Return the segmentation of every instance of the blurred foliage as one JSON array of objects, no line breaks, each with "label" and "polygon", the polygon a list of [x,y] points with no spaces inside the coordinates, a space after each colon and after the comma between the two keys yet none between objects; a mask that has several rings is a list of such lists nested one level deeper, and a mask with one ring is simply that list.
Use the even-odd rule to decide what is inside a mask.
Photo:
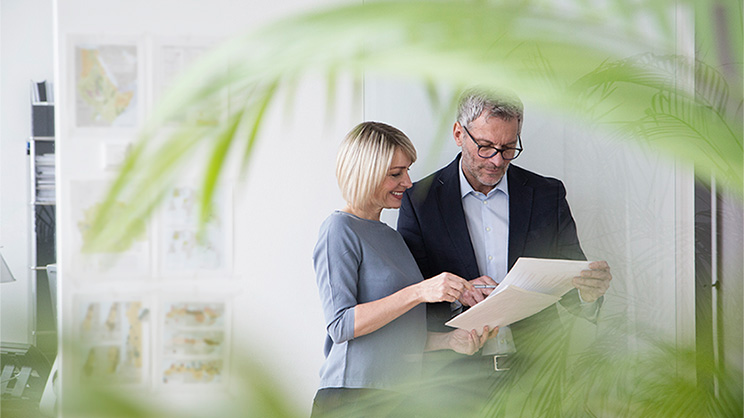
[{"label": "blurred foliage", "polygon": [[[198,170],[201,183],[201,212],[206,220],[215,189],[234,155],[245,174],[268,110],[285,92],[289,101],[296,85],[306,74],[326,75],[331,101],[339,78],[350,76],[359,84],[365,74],[392,76],[425,83],[433,93],[440,84],[456,89],[472,85],[512,89],[526,100],[588,124],[600,123],[621,137],[640,141],[690,163],[740,194],[744,186],[742,136],[742,3],[730,0],[580,1],[442,1],[383,1],[335,7],[286,18],[227,41],[183,75],[152,114],[93,220],[89,244],[100,250],[117,249],[152,214],[182,172]],[[458,411],[457,416],[742,416],[741,377],[723,364],[708,371],[716,387],[698,384],[694,350],[639,337],[644,348],[629,347],[625,326],[618,326],[616,335],[605,335],[578,356],[569,353],[567,340],[556,338],[549,345],[550,360],[538,361],[526,356],[531,373],[512,373],[512,379],[536,379],[529,383],[504,384],[485,405],[463,396],[462,403],[483,406]],[[246,395],[195,416],[294,416],[268,374],[252,366],[234,373],[242,378]],[[70,402],[71,416],[170,416],[167,411],[154,412],[121,393],[98,387],[80,403]],[[435,391],[427,394],[414,410],[420,416],[446,415]],[[199,115],[199,121],[220,121],[216,123],[189,123],[188,115]],[[123,212],[116,204],[120,201],[130,202]],[[448,105],[433,102],[434,108],[451,109]],[[418,385],[417,390],[434,385],[428,381]]]},{"label": "blurred foliage", "polygon": [[[339,77],[348,76],[360,81],[365,74],[378,74],[420,81],[429,86],[445,85],[454,88],[471,85],[511,89],[527,100],[586,123],[601,123],[622,133],[622,137],[644,140],[655,147],[693,163],[702,171],[715,173],[721,183],[742,191],[742,14],[740,2],[727,0],[681,1],[676,0],[585,2],[522,1],[518,2],[449,0],[445,1],[383,1],[337,7],[286,18],[227,41],[183,75],[148,120],[93,223],[93,246],[102,250],[118,248],[116,243],[139,229],[137,224],[151,215],[178,175],[187,171],[201,174],[201,212],[206,220],[215,188],[234,155],[245,174],[267,110],[283,91],[290,98],[302,76],[325,74],[331,103]],[[116,201],[130,202],[131,207],[123,214],[115,209]],[[677,32],[678,26],[686,22],[695,32]],[[677,45],[694,42],[698,49],[682,48]],[[197,121],[189,123],[189,115],[200,115]],[[198,123],[201,119],[221,123]]]},{"label": "blurred foliage", "polygon": [[[393,392],[362,396],[357,403],[334,411],[331,417],[453,417],[679,417],[710,418],[742,416],[744,400],[741,388],[742,376],[738,368],[724,363],[701,365],[693,348],[676,346],[665,341],[654,327],[640,324],[631,325],[625,317],[604,318],[600,330],[587,320],[575,317],[564,318],[562,322],[533,322],[509,371],[487,380],[471,380],[474,375],[459,366],[430,370],[421,378],[397,388],[404,398]],[[260,417],[291,418],[303,416],[294,406],[295,399],[276,379],[275,375],[243,350],[229,371],[231,387],[195,384],[149,392],[130,386],[67,382],[74,389],[66,391],[63,416],[107,418],[179,417],[183,418],[228,417]],[[444,352],[452,359],[462,359],[460,355]],[[702,374],[709,379],[710,384],[701,383]]]},{"label": "blurred foliage", "polygon": [[[84,382],[66,381],[72,389],[66,391],[63,406],[63,416],[86,418],[164,418],[255,417],[290,418],[298,417],[302,415],[295,409],[290,397],[275,380],[274,375],[257,363],[246,356],[238,356],[237,361],[230,369],[230,374],[235,376],[234,383],[228,391],[225,385],[204,385],[198,383],[180,387],[176,390],[165,389],[162,393],[145,392],[137,387],[118,384],[103,384],[99,382]],[[78,359],[70,364],[81,364],[82,360]],[[69,342],[74,350],[75,343]]]}]

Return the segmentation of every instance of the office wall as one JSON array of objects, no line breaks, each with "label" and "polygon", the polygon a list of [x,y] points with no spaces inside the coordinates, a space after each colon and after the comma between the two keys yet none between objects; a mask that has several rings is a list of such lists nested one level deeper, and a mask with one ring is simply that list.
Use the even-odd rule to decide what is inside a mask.
[{"label": "office wall", "polygon": [[[325,124],[323,83],[310,77],[303,83],[294,102],[294,111],[288,114],[281,101],[274,104],[245,181],[234,180],[228,192],[231,266],[223,275],[196,273],[186,281],[162,277],[158,269],[157,232],[150,235],[150,246],[143,250],[148,263],[140,277],[111,280],[77,268],[78,192],[87,184],[112,178],[114,171],[103,167],[104,154],[131,139],[120,132],[83,132],[75,127],[72,76],[75,41],[81,39],[117,40],[135,38],[143,48],[143,61],[152,60],[152,52],[161,38],[177,38],[182,40],[219,39],[291,11],[317,6],[319,1],[272,2],[143,0],[131,1],[59,0],[56,31],[58,98],[58,124],[59,192],[62,200],[59,209],[60,274],[64,326],[71,337],[86,301],[142,299],[150,306],[149,327],[161,326],[165,299],[195,300],[204,296],[229,303],[228,346],[232,359],[247,356],[270,369],[300,410],[308,412],[322,359],[323,323],[310,259],[319,224],[332,210],[342,206],[333,174],[336,146],[348,128],[361,119],[381,120],[398,126],[411,136],[422,157],[410,174],[416,180],[450,161],[456,153],[449,127],[442,134],[437,131],[442,115],[430,110],[423,91],[416,84],[370,78],[365,81],[363,114],[345,84],[340,88],[338,112],[330,125]],[[676,225],[678,166],[653,152],[599,130],[580,127],[527,101],[524,137],[526,152],[515,164],[564,180],[587,257],[609,261],[615,278],[607,300],[608,312],[650,322],[674,337],[678,331],[676,323],[675,251],[679,249]],[[148,343],[149,363],[141,384],[159,396],[179,398],[179,393],[162,384],[160,336],[156,332]],[[146,92],[140,99],[142,113],[152,108],[154,95]],[[81,370],[68,361],[63,379],[75,379]],[[279,143],[292,143],[297,151],[289,155],[276,152]],[[396,213],[384,212],[383,219],[394,226]],[[142,62],[145,74],[152,74],[152,62]],[[151,232],[159,230],[160,217],[149,224]],[[191,390],[182,398],[200,399]]]},{"label": "office wall", "polygon": [[33,343],[34,315],[34,285],[32,281],[29,238],[32,230],[30,223],[29,161],[26,152],[27,141],[30,135],[30,81],[53,80],[53,59],[52,0],[3,0],[0,5],[0,191],[0,249],[17,281],[2,284],[0,288],[0,340],[8,342]]},{"label": "office wall", "polygon": [[[522,135],[524,151],[513,164],[563,181],[584,251],[589,260],[606,260],[611,267],[613,278],[603,311],[604,321],[599,323],[610,333],[612,327],[631,325],[629,330],[664,336],[671,342],[676,341],[678,332],[685,333],[689,324],[677,324],[677,290],[686,284],[676,281],[686,276],[677,268],[675,256],[689,250],[689,242],[683,242],[676,213],[679,197],[678,183],[691,180],[677,176],[677,170],[690,170],[627,136],[617,135],[615,130],[586,124],[541,108],[536,102],[525,98],[525,117]],[[368,77],[365,86],[365,118],[385,121],[399,127],[411,137],[417,147],[420,157],[411,170],[412,181],[416,181],[450,162],[459,151],[452,138],[452,125],[456,117],[452,112],[444,113],[432,108],[424,85],[381,78]],[[392,212],[382,215],[388,223],[395,224],[398,213]],[[443,118],[447,121],[443,132],[438,129]],[[628,338],[628,345],[638,344],[634,338]],[[442,98],[451,94],[442,89]]]},{"label": "office wall", "polygon": [[[135,383],[164,401],[170,398],[186,404],[225,394],[226,374],[219,384],[180,385],[175,389],[164,383],[162,337],[155,329],[163,325],[167,301],[217,301],[227,308],[224,326],[228,361],[234,363],[247,358],[267,368],[301,412],[309,412],[323,356],[324,327],[314,279],[311,256],[321,222],[333,210],[342,206],[334,176],[335,153],[339,142],[351,126],[361,120],[361,104],[354,105],[350,87],[342,82],[337,97],[339,106],[332,118],[325,115],[325,81],[310,77],[301,82],[290,110],[281,98],[272,105],[245,179],[238,180],[233,174],[228,175],[222,201],[225,206],[225,230],[229,259],[220,272],[195,270],[174,278],[164,271],[158,247],[163,218],[158,216],[149,223],[148,245],[140,255],[146,266],[132,276],[111,278],[111,269],[96,276],[96,269],[81,267],[79,248],[81,193],[114,175],[115,171],[105,167],[105,161],[132,137],[118,129],[80,129],[74,115],[74,46],[80,44],[134,39],[141,46],[140,63],[146,76],[139,81],[151,86],[156,83],[157,46],[165,40],[196,44],[211,40],[219,40],[243,30],[249,30],[280,15],[322,5],[323,1],[205,1],[146,0],[131,1],[61,0],[57,3],[57,62],[60,102],[66,105],[58,107],[59,157],[60,276],[65,333],[74,338],[79,335],[82,312],[94,302],[142,300],[148,310],[140,309],[144,334],[152,336],[143,345],[146,363]],[[63,382],[78,380],[83,372],[67,350],[63,367]],[[144,115],[152,108],[156,96],[148,87],[137,103]],[[278,152],[278,144],[292,144],[294,153]],[[186,172],[185,177],[199,177],[198,172]],[[233,381],[245,376],[230,376]]]}]

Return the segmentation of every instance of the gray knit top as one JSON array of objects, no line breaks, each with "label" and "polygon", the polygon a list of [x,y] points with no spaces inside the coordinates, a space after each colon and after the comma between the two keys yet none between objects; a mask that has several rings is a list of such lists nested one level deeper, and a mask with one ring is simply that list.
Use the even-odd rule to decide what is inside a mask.
[{"label": "gray knit top", "polygon": [[408,286],[420,282],[423,278],[413,257],[399,233],[382,222],[360,218],[345,212],[335,211],[322,224],[313,256],[317,283],[325,318],[327,333],[325,348],[326,359],[320,370],[320,388],[373,388],[388,389],[420,377],[421,359],[426,340],[426,304],[420,304],[380,329],[364,336],[354,338],[354,313],[356,305],[380,299]]}]

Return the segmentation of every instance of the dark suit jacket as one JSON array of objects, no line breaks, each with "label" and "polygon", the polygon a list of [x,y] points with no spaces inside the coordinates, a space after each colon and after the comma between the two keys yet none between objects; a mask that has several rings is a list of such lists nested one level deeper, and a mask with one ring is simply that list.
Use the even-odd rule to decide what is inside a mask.
[{"label": "dark suit jacket", "polygon": [[[444,168],[419,181],[405,193],[399,213],[397,228],[414,256],[424,277],[428,278],[446,271],[470,280],[480,276],[462,205],[458,170],[460,155],[454,161]],[[577,235],[575,224],[565,197],[565,189],[561,181],[541,176],[511,164],[507,171],[509,195],[509,227],[508,268],[512,267],[519,257],[559,258],[585,260]],[[452,317],[449,302],[428,305],[428,317],[429,329],[433,331],[449,331],[443,324]],[[576,314],[579,306],[577,290],[572,290],[560,302]],[[552,306],[538,315],[557,316],[556,308]]]}]

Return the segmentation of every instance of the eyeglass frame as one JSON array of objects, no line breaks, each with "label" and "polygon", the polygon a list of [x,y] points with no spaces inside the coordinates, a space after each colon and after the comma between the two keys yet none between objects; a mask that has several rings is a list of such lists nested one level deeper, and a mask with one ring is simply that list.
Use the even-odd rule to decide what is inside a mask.
[{"label": "eyeglass frame", "polygon": [[[519,133],[517,135],[518,143],[518,147],[500,149],[494,146],[486,145],[481,145],[477,143],[472,135],[464,125],[460,125],[465,131],[470,138],[477,147],[476,153],[479,157],[484,159],[488,159],[492,158],[501,152],[501,157],[506,161],[510,161],[516,159],[520,155],[523,150],[521,142],[521,137]],[[483,157],[480,153],[481,148],[492,148],[496,150],[493,154],[487,157]],[[503,152],[509,150],[517,150],[517,154],[512,158],[509,159],[504,156]]]}]

